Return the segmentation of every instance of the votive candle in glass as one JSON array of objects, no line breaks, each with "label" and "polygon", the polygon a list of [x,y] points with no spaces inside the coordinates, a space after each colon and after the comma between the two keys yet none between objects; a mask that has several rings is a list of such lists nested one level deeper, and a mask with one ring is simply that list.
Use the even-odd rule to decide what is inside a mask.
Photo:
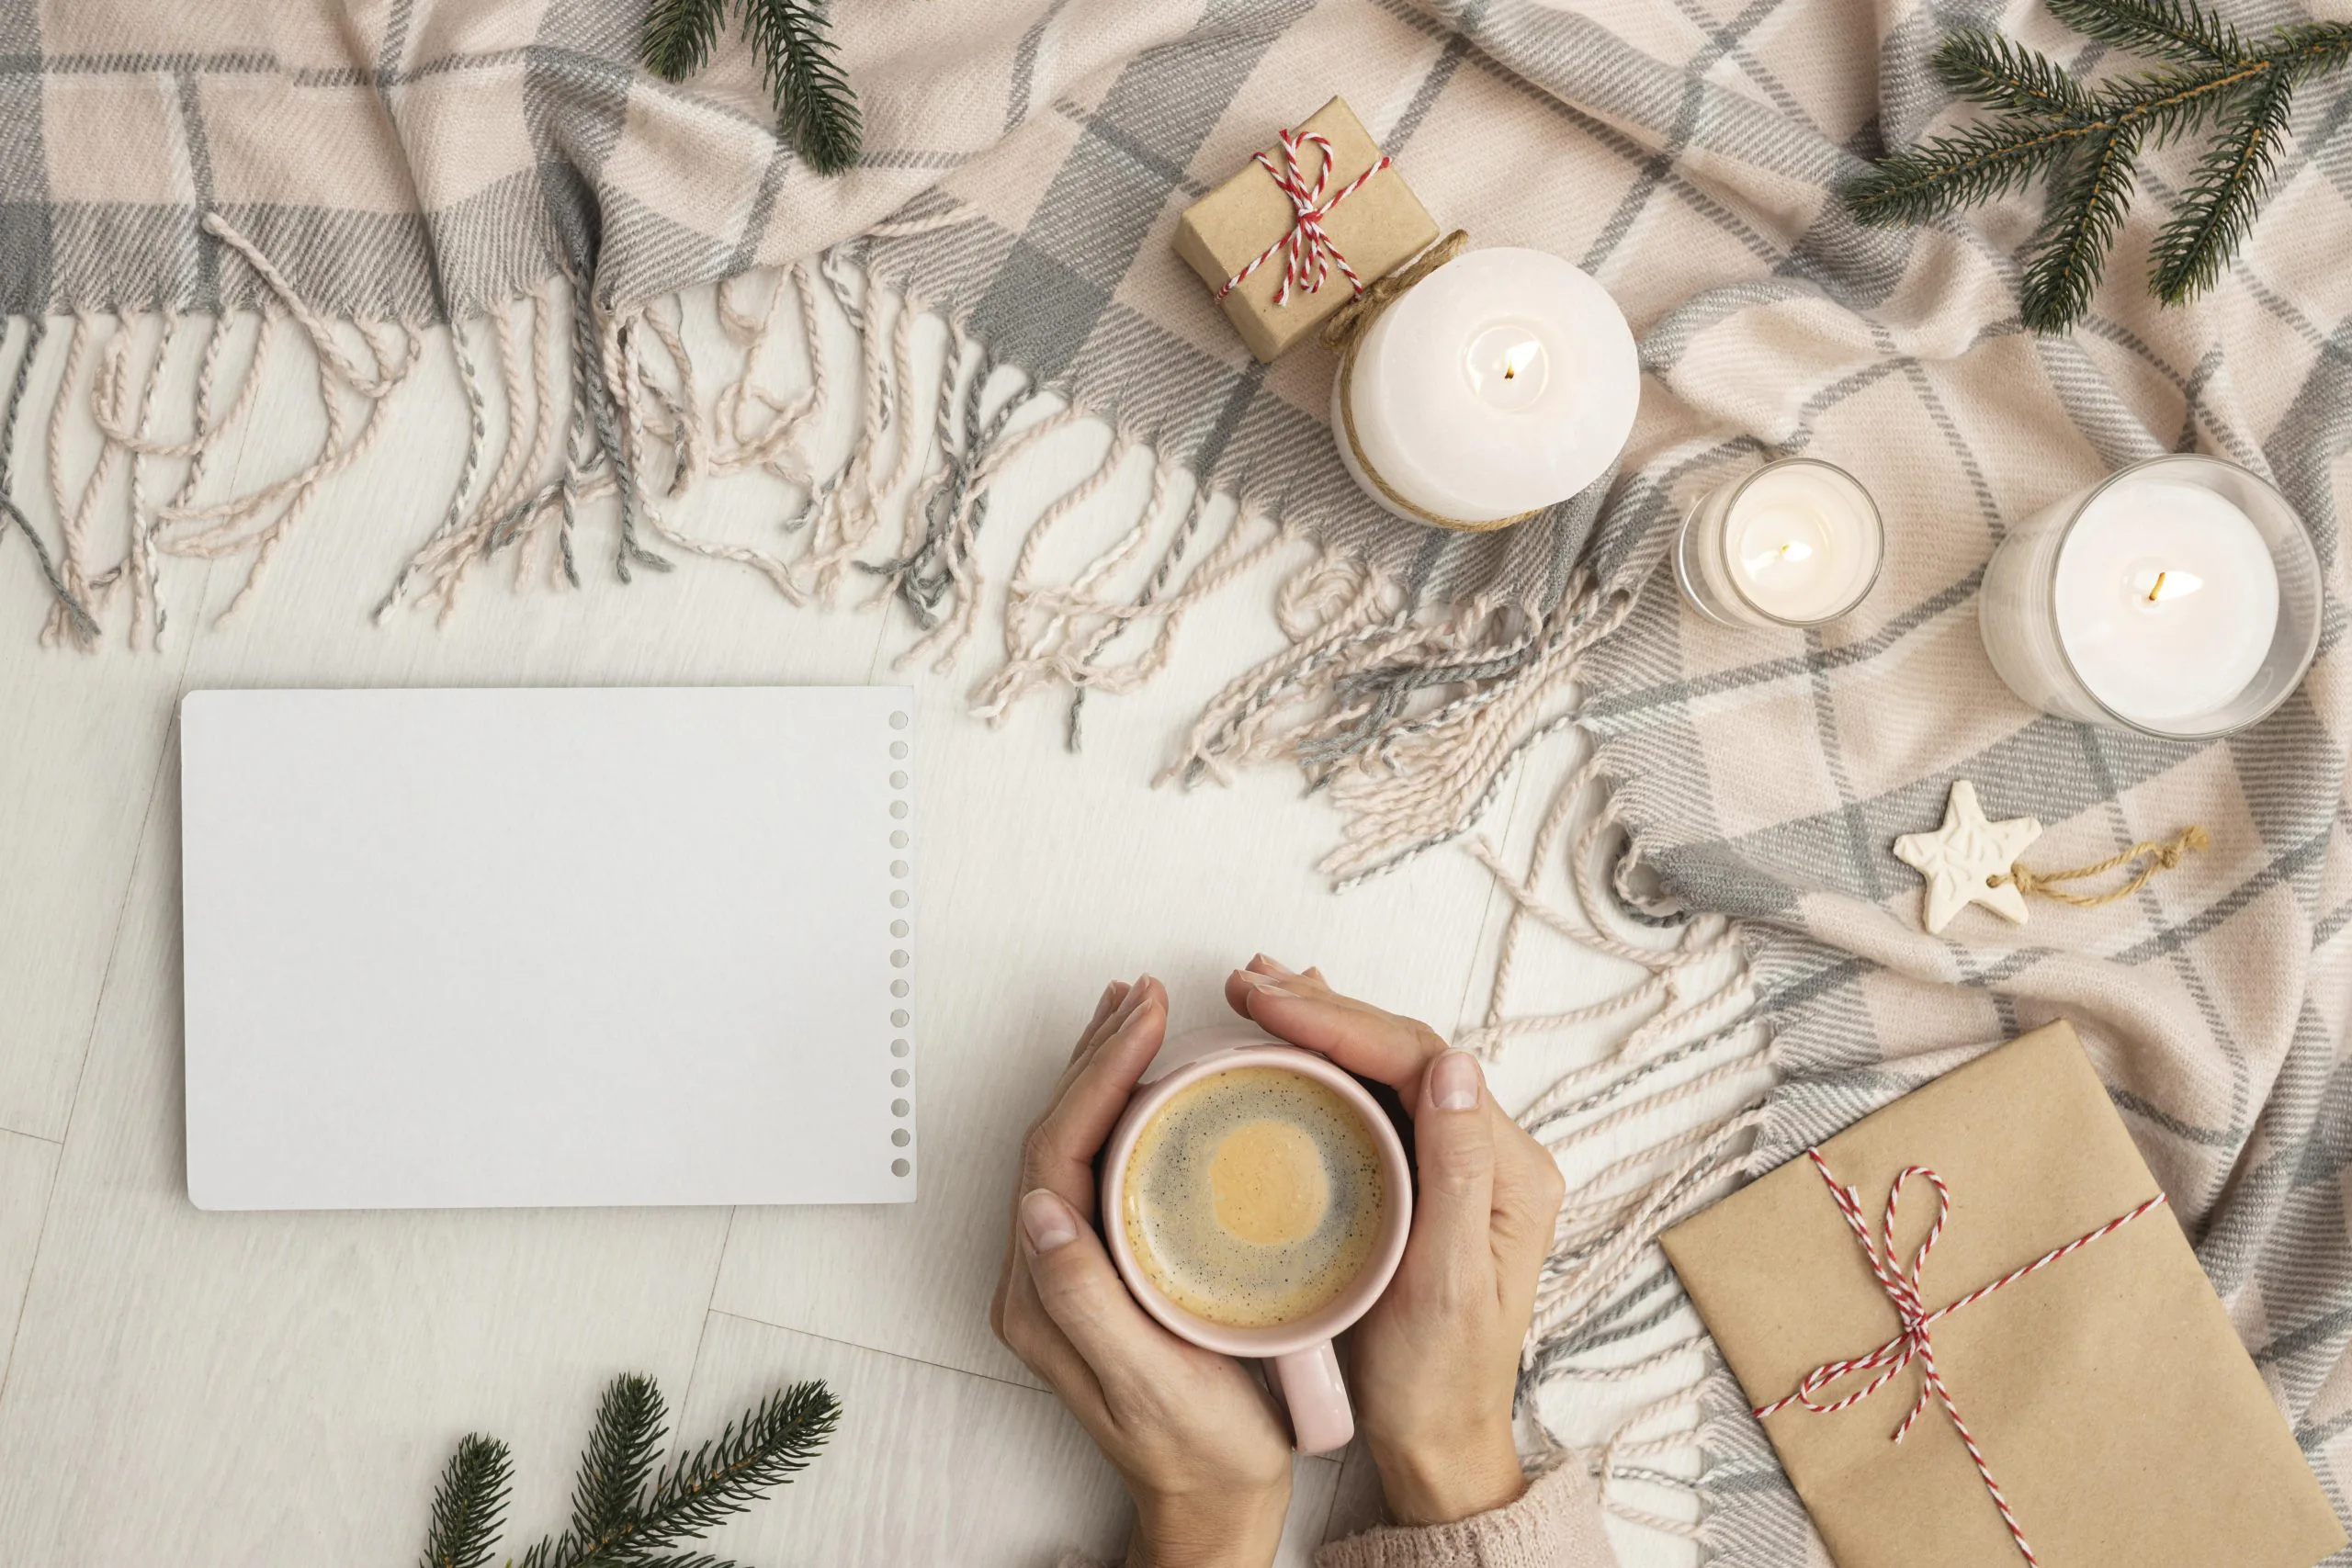
[{"label": "votive candle in glass", "polygon": [[1883,558],[1884,535],[1881,515],[1867,490],[1844,469],[1812,457],[1779,458],[1702,498],[1686,515],[1676,547],[1677,577],[1690,601],[1705,615],[1726,625],[1763,627],[1815,626],[1845,615],[1861,602],[1876,581]]},{"label": "votive candle in glass", "polygon": [[1979,602],[1980,626],[1988,656],[2006,683],[2027,703],[2060,716],[2174,739],[2204,739],[2231,733],[2267,716],[2300,684],[2316,651],[2323,605],[2318,560],[2302,519],[2275,487],[2233,462],[2199,455],[2172,455],[2137,464],[2052,505],[2007,534],[1986,568]]},{"label": "votive candle in glass", "polygon": [[1437,268],[1383,310],[1343,356],[1333,387],[1332,423],[1342,462],[1369,496],[1395,515],[1458,530],[1482,531],[1509,525],[1576,494],[1609,469],[1631,434],[1639,398],[1639,357],[1625,317],[1599,282],[1563,258],[1539,250],[1504,247],[1466,252]]}]

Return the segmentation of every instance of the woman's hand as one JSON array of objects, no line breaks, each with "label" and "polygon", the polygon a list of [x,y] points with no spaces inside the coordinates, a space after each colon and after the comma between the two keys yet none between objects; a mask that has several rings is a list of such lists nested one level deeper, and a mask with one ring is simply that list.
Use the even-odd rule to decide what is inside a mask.
[{"label": "woman's hand", "polygon": [[1137,1507],[1137,1526],[1127,1561],[1131,1568],[1267,1568],[1278,1546],[1291,1488],[1291,1445],[1285,1429],[1264,1390],[1238,1362],[1177,1338],[1147,1315],[1127,1292],[1091,1224],[1097,1207],[1093,1160],[1165,1035],[1165,989],[1148,976],[1107,987],[1045,1111],[1025,1139],[1007,1258],[990,1313],[999,1337],[1051,1385],[1123,1475]]},{"label": "woman's hand", "polygon": [[1425,1525],[1456,1520],[1515,1501],[1525,1488],[1511,1428],[1514,1389],[1542,1264],[1549,1251],[1565,1185],[1549,1153],[1494,1103],[1475,1057],[1454,1050],[1427,1026],[1334,993],[1314,968],[1296,975],[1261,955],[1227,981],[1229,1004],[1269,1032],[1397,1089],[1413,1119],[1419,1199],[1401,1266],[1385,1293],[1351,1333],[1347,1365],[1353,1401],[1391,1512],[1400,1524]]}]

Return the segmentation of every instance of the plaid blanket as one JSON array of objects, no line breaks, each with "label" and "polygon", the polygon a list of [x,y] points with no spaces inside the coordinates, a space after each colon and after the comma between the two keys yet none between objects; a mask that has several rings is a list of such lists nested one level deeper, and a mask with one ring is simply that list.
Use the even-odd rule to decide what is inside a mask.
[{"label": "plaid blanket", "polygon": [[[683,87],[631,70],[639,7],[584,0],[180,6],[0,0],[0,310],[24,318],[0,452],[0,556],[17,532],[53,595],[52,639],[163,633],[175,555],[262,560],[358,452],[444,320],[473,412],[463,478],[382,607],[456,603],[472,561],[513,550],[562,576],[712,558],[761,572],[796,603],[876,581],[947,649],[998,614],[1007,654],[974,699],[983,715],[1054,690],[1072,705],[1148,682],[1189,609],[1302,535],[1323,547],[1276,598],[1291,648],[1235,679],[1170,755],[1185,780],[1270,757],[1306,766],[1349,820],[1329,869],[1351,882],[1470,832],[1514,763],[1544,738],[1580,728],[1632,847],[1613,887],[1575,874],[1610,919],[1736,921],[1748,972],[1725,996],[1770,1033],[1771,1096],[1700,1126],[1668,1115],[1724,1075],[1722,1021],[1674,989],[1622,1054],[1541,1101],[1546,1128],[1595,1127],[1654,1107],[1656,1145],[1598,1174],[1552,1272],[1531,1382],[1674,1356],[1672,1298],[1645,1242],[1726,1170],[1760,1169],[1993,1040],[2063,1012],[2074,1018],[2323,1481],[2339,1496],[2352,1417],[2352,1254],[2342,1195],[2352,1103],[2342,1075],[2347,914],[2340,458],[2352,440],[2352,275],[2340,265],[2352,191],[2352,91],[2314,85],[2257,239],[2205,303],[2162,312],[2140,290],[2153,214],[2134,216],[2091,318],[2062,340],[2019,331],[2012,252],[2033,215],[2029,199],[1916,233],[1859,230],[1831,196],[1877,147],[1915,138],[1949,112],[1924,62],[1950,12],[1902,0],[1668,0],[1566,11],[1513,0],[1011,0],[983,7],[842,3],[834,23],[869,123],[861,167],[833,182],[809,176],[772,136],[753,64],[734,46]],[[1254,365],[1167,243],[1181,207],[1335,91],[1348,97],[1444,226],[1565,254],[1603,279],[1637,326],[1645,409],[1621,475],[1545,516],[1496,536],[1450,536],[1386,519],[1348,483],[1323,425],[1331,362],[1316,348]],[[2132,457],[2194,446],[2267,472],[2310,519],[2332,594],[2321,657],[2300,697],[2253,732],[2201,747],[2117,735],[2036,716],[2006,694],[1976,639],[1973,592],[2003,525]],[[1682,507],[1766,454],[1833,458],[1873,488],[1891,525],[1887,571],[1859,615],[1815,634],[1732,632],[1696,619],[1658,566]],[[2038,815],[2052,864],[2202,822],[2213,849],[2122,904],[1923,935],[1893,837],[1933,825],[1958,775],[1998,815]],[[244,412],[232,367],[277,335],[309,344],[331,419],[316,461],[250,495],[218,495],[202,460]],[[1760,1435],[1719,1372],[1709,1385],[1702,1538],[1750,1568],[1819,1558]],[[1021,564],[999,591],[976,551],[995,476],[1087,413],[1114,426],[1098,474],[1026,525]],[[131,485],[12,482],[46,396],[98,420]],[[1153,465],[1152,502],[1102,554],[1056,578],[1034,548],[1129,457]],[[752,534],[690,531],[677,498],[734,468],[766,472],[798,499]],[[762,350],[838,311],[860,331],[864,359],[787,392],[761,379]],[[675,293],[714,279],[737,364],[696,366]],[[808,435],[816,409],[844,397],[862,405],[856,446],[830,462]],[[2099,58],[2029,6],[2007,25],[2091,69]],[[49,333],[68,336],[62,390],[29,393],[26,368]],[[1611,1493],[1630,1513],[1664,1477],[1618,1449]],[[191,408],[157,396],[172,356],[201,358]],[[918,338],[944,321],[949,366],[926,381]],[[1559,1021],[1508,1017],[1498,993],[1485,1044]],[[2179,166],[2158,164],[2141,205],[2177,188]]]}]

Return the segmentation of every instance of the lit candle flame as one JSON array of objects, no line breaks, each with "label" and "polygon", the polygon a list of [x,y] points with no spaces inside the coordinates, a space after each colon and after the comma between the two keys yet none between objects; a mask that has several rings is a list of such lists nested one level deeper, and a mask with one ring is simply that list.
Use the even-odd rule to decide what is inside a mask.
[{"label": "lit candle flame", "polygon": [[2177,599],[2199,591],[2203,585],[2202,579],[2192,573],[2159,570],[2146,595],[2146,601],[2151,604]]},{"label": "lit candle flame", "polygon": [[1540,350],[1540,344],[1530,339],[1515,344],[1506,351],[1502,358],[1502,378],[1507,380],[1515,379],[1519,373],[1530,364]]},{"label": "lit candle flame", "polygon": [[1801,563],[1811,559],[1816,552],[1815,545],[1800,539],[1792,539],[1773,547],[1761,547],[1754,553],[1743,553],[1742,558],[1747,570],[1753,572],[1765,572],[1782,563]]}]

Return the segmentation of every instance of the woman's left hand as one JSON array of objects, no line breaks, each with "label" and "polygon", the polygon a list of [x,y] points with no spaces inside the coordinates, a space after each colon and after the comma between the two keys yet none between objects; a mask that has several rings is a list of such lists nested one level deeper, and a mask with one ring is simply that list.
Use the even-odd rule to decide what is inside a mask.
[{"label": "woman's left hand", "polygon": [[1097,1205],[1093,1161],[1164,1037],[1168,1008],[1163,987],[1148,977],[1107,987],[1042,1116],[1025,1137],[1007,1258],[990,1314],[998,1337],[1054,1389],[1124,1477],[1138,1510],[1128,1568],[1268,1568],[1278,1546],[1291,1488],[1291,1440],[1267,1393],[1238,1361],[1181,1340],[1146,1314],[1126,1291],[1092,1225]]},{"label": "woman's left hand", "polygon": [[1426,1025],[1334,992],[1317,969],[1296,974],[1261,955],[1227,982],[1230,1005],[1271,1033],[1396,1089],[1413,1120],[1418,1189],[1408,1242],[1392,1283],[1348,1337],[1348,1373],[1362,1432],[1395,1520],[1410,1526],[1449,1523],[1509,1505],[1525,1490],[1512,1427],[1521,1350],[1565,1189],[1554,1156],[1496,1103],[1473,1056],[1454,1049]]}]

